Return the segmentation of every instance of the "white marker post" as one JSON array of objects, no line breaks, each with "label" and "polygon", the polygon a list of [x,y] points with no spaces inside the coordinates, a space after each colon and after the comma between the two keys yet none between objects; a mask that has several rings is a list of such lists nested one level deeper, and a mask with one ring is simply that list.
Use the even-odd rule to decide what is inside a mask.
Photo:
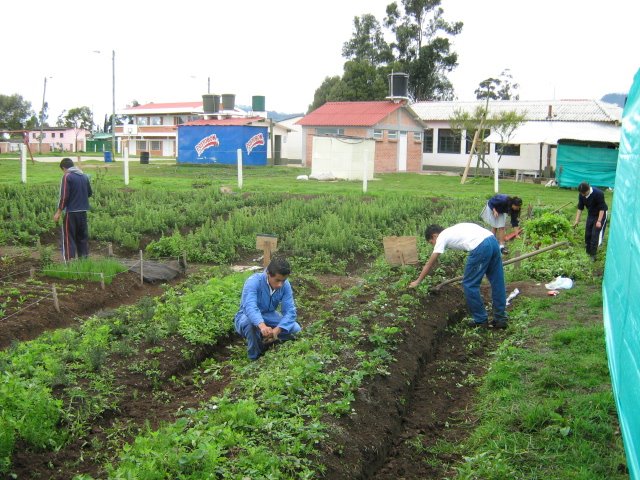
[{"label": "white marker post", "polygon": [[363,151],[363,193],[366,193],[367,191],[368,178],[367,177],[367,158],[366,151]]},{"label": "white marker post", "polygon": [[27,171],[26,152],[26,148],[24,144],[20,144],[20,148],[21,168],[21,182],[25,184],[26,184],[27,180]]},{"label": "white marker post", "polygon": [[123,151],[124,155],[124,184],[127,186],[129,183],[129,150],[128,146],[125,146]]},{"label": "white marker post", "polygon": [[238,180],[238,189],[242,189],[243,184],[242,167],[242,151],[241,149],[237,149],[237,160]]}]

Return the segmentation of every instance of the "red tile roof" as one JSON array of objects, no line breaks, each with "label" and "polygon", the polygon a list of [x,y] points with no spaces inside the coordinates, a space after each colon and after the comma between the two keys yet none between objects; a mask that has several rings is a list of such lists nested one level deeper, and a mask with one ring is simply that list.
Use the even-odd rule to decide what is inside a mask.
[{"label": "red tile roof", "polygon": [[249,125],[263,121],[265,121],[265,119],[261,117],[228,117],[230,118],[214,119],[200,119],[185,123],[182,125],[191,126],[199,126],[203,125],[220,126],[236,126]]},{"label": "red tile roof", "polygon": [[391,113],[404,106],[404,103],[397,103],[390,101],[362,101],[360,102],[328,102],[307,115],[296,123],[299,125],[308,126],[372,126],[378,123]]}]

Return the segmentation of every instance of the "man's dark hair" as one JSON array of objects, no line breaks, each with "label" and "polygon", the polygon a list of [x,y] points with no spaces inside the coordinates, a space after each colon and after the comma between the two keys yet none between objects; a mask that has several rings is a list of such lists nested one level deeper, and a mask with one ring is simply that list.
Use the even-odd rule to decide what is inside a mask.
[{"label": "man's dark hair", "polygon": [[588,182],[583,182],[578,185],[578,191],[581,193],[588,193],[590,186]]},{"label": "man's dark hair", "polygon": [[267,273],[272,277],[278,274],[285,276],[287,276],[291,273],[291,269],[290,265],[287,260],[281,257],[276,257],[271,260],[267,268]]},{"label": "man's dark hair", "polygon": [[441,233],[444,229],[444,228],[439,225],[433,224],[427,227],[425,231],[425,240],[426,238],[427,242],[430,241],[433,235]]},{"label": "man's dark hair", "polygon": [[72,168],[74,165],[73,160],[70,158],[66,157],[61,160],[60,165],[59,165],[61,169],[65,169]]}]

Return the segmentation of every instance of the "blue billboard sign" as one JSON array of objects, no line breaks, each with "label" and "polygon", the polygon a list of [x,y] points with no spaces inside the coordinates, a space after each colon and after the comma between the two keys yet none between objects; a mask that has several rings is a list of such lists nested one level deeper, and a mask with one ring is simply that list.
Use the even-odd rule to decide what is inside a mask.
[{"label": "blue billboard sign", "polygon": [[180,125],[178,129],[178,163],[237,164],[237,150],[241,148],[243,165],[254,165],[261,166],[267,164],[267,149],[268,131],[267,127],[246,125],[237,126],[189,125]]}]

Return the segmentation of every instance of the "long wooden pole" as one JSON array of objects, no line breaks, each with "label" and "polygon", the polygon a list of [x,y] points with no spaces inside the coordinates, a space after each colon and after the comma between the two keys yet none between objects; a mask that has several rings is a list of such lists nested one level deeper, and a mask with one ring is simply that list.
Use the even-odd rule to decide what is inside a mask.
[{"label": "long wooden pole", "polygon": [[[568,245],[569,242],[565,241],[562,241],[540,249],[532,252],[530,252],[503,262],[503,266],[505,266],[522,260],[548,251],[564,245]],[[442,287],[446,285],[460,281],[465,277],[459,276],[454,278],[447,280],[434,287],[432,290],[437,291]]]},{"label": "long wooden pole", "polygon": [[475,132],[467,163],[463,173],[463,175],[461,179],[461,184],[464,184],[466,181],[471,161],[475,151],[478,138],[479,134],[479,129]]}]

